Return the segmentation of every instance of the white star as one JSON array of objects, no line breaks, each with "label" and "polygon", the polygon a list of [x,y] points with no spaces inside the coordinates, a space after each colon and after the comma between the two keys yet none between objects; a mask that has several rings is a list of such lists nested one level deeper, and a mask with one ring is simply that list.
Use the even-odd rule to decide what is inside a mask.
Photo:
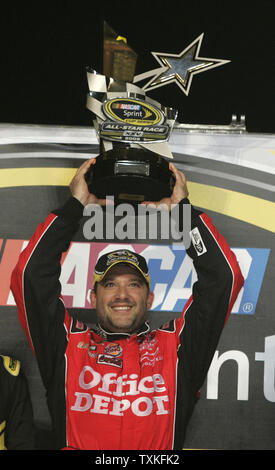
[{"label": "white star", "polygon": [[204,34],[203,33],[198,37],[179,54],[175,54],[152,52],[152,54],[161,66],[161,67],[139,75],[134,78],[134,82],[137,82],[154,75],[149,82],[144,85],[143,89],[148,91],[175,82],[187,96],[189,93],[193,77],[193,75],[203,72],[230,62],[230,60],[214,59],[199,57],[199,52]]}]

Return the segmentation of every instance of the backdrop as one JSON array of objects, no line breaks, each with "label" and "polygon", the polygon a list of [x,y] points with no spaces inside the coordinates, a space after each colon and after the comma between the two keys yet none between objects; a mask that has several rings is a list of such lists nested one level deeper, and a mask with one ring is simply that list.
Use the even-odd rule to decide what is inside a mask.
[{"label": "backdrop", "polygon": [[[236,254],[245,278],[245,284],[234,306],[231,317],[223,333],[189,427],[185,447],[195,449],[274,449],[275,403],[274,373],[275,369],[274,264],[275,201],[274,172],[274,135],[248,134],[221,134],[185,133],[175,130],[170,142],[175,164],[187,174],[191,202],[209,214]],[[98,153],[95,135],[90,128],[57,128],[30,126],[3,126],[1,130],[0,188],[1,198],[0,281],[0,330],[1,352],[14,355],[21,360],[29,381],[37,426],[41,432],[49,426],[49,420],[44,393],[36,363],[19,324],[13,298],[9,288],[10,275],[20,252],[38,225],[52,209],[64,203],[69,195],[68,184],[77,168],[83,160]],[[150,314],[151,321],[156,326],[171,318],[178,316],[191,293],[192,284],[196,278],[185,250],[164,239],[159,242],[154,239],[134,240],[131,231],[139,221],[128,213],[125,239],[104,240],[100,239],[87,240],[83,235],[84,224],[89,218],[85,218],[63,261],[61,278],[62,290],[67,307],[88,323],[94,320],[94,312],[90,310],[87,298],[94,264],[99,253],[118,244],[129,246],[146,255],[152,275],[152,288],[155,293],[155,301]],[[119,220],[127,218],[115,216],[115,227]],[[44,439],[42,445],[49,445]]]}]

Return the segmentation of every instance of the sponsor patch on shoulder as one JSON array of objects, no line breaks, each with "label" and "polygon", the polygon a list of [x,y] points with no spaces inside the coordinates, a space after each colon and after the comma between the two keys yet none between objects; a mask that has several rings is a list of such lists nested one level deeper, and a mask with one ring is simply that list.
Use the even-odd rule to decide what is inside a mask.
[{"label": "sponsor patch on shoulder", "polygon": [[207,252],[207,250],[204,244],[198,228],[199,227],[195,227],[190,233],[192,243],[195,249],[198,256],[200,256]]}]

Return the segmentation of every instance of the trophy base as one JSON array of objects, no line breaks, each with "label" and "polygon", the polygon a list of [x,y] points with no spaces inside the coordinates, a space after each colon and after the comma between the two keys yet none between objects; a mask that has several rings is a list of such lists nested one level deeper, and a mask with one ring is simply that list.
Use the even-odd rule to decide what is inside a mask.
[{"label": "trophy base", "polygon": [[175,183],[175,179],[173,174],[169,168],[169,164],[164,158],[157,154],[140,149],[123,147],[125,148],[116,148],[100,154],[96,159],[96,163],[90,167],[85,177],[90,193],[94,194],[99,198],[104,198],[107,196],[112,196],[116,205],[120,203],[129,203],[135,205],[145,201],[158,201],[165,197],[169,197],[173,189]]}]

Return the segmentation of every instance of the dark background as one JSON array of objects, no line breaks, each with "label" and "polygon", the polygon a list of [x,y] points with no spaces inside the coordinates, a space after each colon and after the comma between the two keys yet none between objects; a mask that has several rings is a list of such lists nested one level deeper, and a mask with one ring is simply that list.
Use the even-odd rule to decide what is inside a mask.
[{"label": "dark background", "polygon": [[193,79],[189,96],[185,96],[176,83],[150,92],[151,97],[179,110],[178,121],[183,123],[230,124],[232,114],[245,114],[247,130],[253,132],[275,133],[275,125],[273,100],[275,87],[274,82],[275,69],[274,52],[274,21],[275,5],[274,0],[263,0],[259,2],[184,1],[104,1],[76,2],[57,1],[53,3],[32,1],[1,5],[0,31],[1,46],[0,63],[0,123],[51,124],[85,126],[91,124],[91,116],[86,108],[86,66],[89,65],[101,73],[102,45],[102,27],[104,18],[120,35],[127,37],[128,43],[139,56],[136,73],[141,73],[159,66],[150,51],[174,53],[178,54],[203,32],[204,36],[199,55],[203,57],[230,60],[228,64],[197,75]]}]

